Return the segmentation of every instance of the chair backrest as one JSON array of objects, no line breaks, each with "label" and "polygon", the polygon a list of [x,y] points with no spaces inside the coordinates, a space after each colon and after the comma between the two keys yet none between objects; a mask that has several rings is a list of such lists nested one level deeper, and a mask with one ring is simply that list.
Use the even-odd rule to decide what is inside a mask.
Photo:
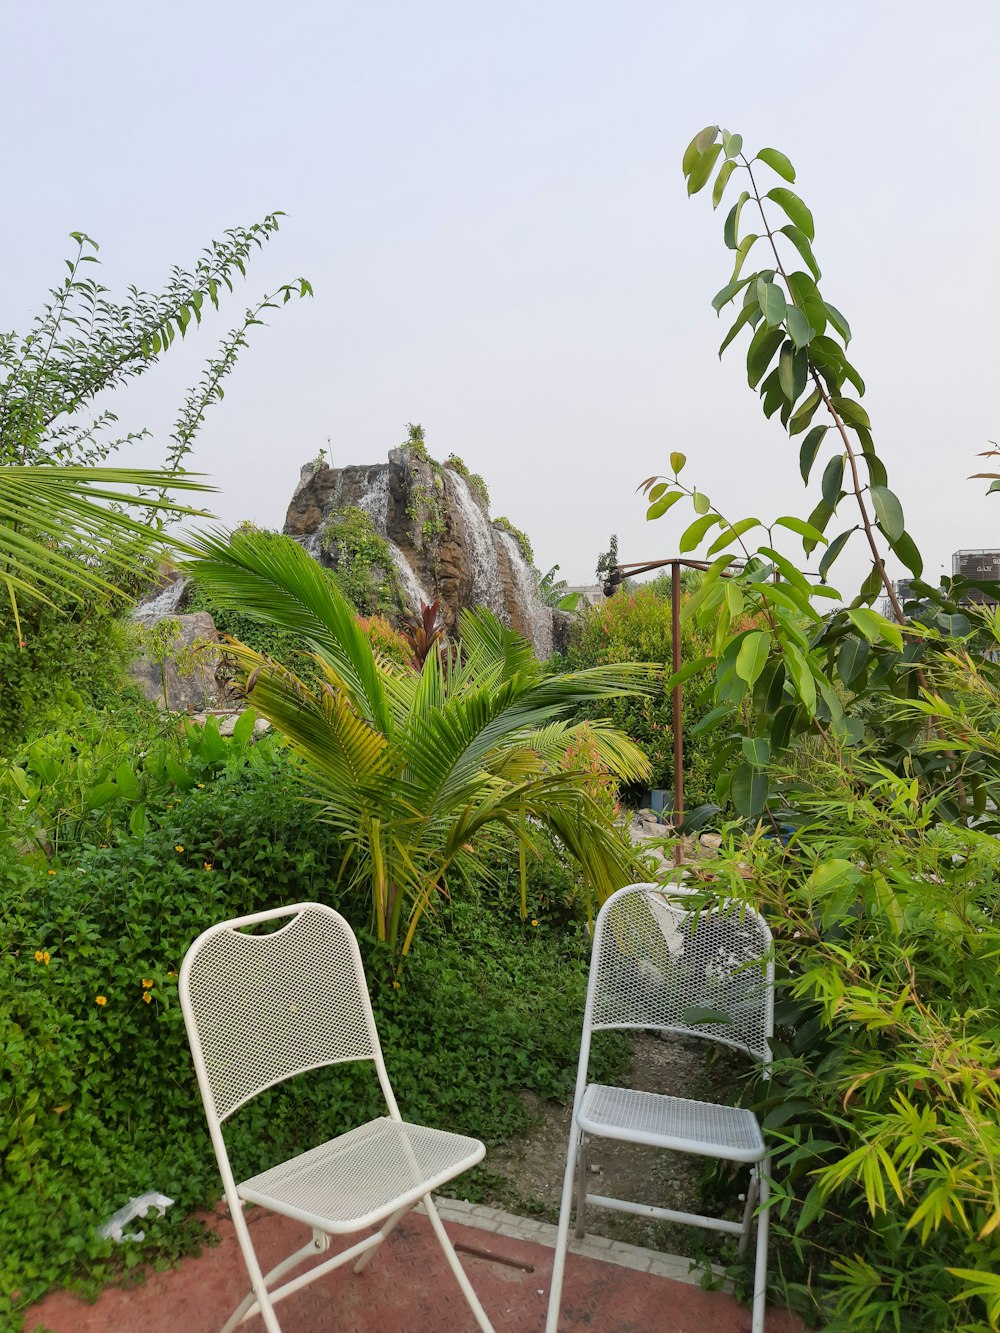
[{"label": "chair backrest", "polygon": [[[263,1090],[306,1070],[346,1061],[374,1059],[385,1090],[384,1068],[357,942],[346,920],[330,908],[318,903],[303,903],[219,923],[199,935],[186,954],[179,978],[180,1001],[206,1106],[220,1122]],[[245,930],[288,917],[287,925],[256,935]]]},{"label": "chair backrest", "polygon": [[773,968],[771,932],[763,918],[749,906],[732,902],[701,909],[690,904],[688,890],[640,883],[617,891],[603,904],[596,923],[585,1023],[592,1030],[615,1028],[657,1028],[684,1035],[707,1037],[747,1052],[765,1062],[770,1060],[769,1040],[773,1032]]}]

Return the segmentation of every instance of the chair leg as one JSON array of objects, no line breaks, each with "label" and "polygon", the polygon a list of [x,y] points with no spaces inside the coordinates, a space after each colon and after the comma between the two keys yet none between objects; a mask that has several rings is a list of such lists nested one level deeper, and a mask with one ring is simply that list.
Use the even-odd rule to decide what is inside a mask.
[{"label": "chair leg", "polygon": [[768,1250],[770,1174],[770,1158],[766,1157],[761,1163],[759,1169],[759,1204],[757,1222],[757,1241],[751,1333],[764,1333]]},{"label": "chair leg", "polygon": [[460,1262],[431,1197],[429,1193],[421,1199],[450,1266],[466,1299],[482,1333],[494,1333],[493,1327],[484,1311],[474,1290]]},{"label": "chair leg", "polygon": [[557,1333],[571,1210],[580,1135],[576,1123],[574,1107],[574,1116],[571,1125],[560,1207],[559,1221],[554,1255],[545,1333]]},{"label": "chair leg", "polygon": [[383,1224],[380,1230],[372,1238],[374,1242],[369,1250],[362,1254],[354,1266],[353,1271],[356,1275],[362,1273],[372,1257],[391,1233],[412,1209],[413,1205],[408,1205],[390,1216]]},{"label": "chair leg", "polygon": [[580,1133],[579,1137],[576,1191],[575,1237],[582,1240],[585,1235],[585,1217],[587,1184],[589,1139],[586,1134]]},{"label": "chair leg", "polygon": [[759,1194],[760,1168],[758,1164],[752,1168],[747,1190],[743,1219],[743,1230],[739,1244],[739,1255],[744,1255],[748,1247],[753,1227],[753,1219]]}]

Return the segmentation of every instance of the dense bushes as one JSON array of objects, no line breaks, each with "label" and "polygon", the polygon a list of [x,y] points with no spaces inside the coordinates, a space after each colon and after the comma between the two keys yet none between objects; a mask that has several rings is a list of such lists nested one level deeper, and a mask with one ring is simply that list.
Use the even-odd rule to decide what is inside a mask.
[{"label": "dense bushes", "polygon": [[[198,1228],[183,1222],[194,1206],[216,1199],[219,1187],[176,999],[176,976],[185,948],[206,925],[230,915],[311,897],[329,901],[340,858],[333,829],[310,816],[297,790],[298,765],[276,740],[252,748],[231,744],[225,764],[194,771],[197,757],[181,748],[175,761],[193,779],[186,790],[166,788],[142,838],[129,832],[127,806],[119,806],[111,831],[77,820],[72,841],[64,830],[60,862],[20,856],[7,840],[0,855],[0,887],[5,905],[0,946],[0,1324],[53,1284],[73,1278],[98,1285],[122,1266],[183,1252],[197,1242]],[[571,1086],[586,972],[587,932],[560,897],[560,929],[553,929],[545,887],[559,872],[550,843],[529,866],[529,923],[519,921],[517,879],[509,879],[510,848],[496,844],[487,883],[470,884],[429,923],[401,974],[371,944],[367,898],[336,901],[360,934],[391,1074],[405,1114],[498,1141],[525,1126],[520,1089],[564,1097]],[[360,1072],[318,1073],[251,1106],[234,1122],[236,1167],[262,1147],[276,1158],[301,1146],[300,1135],[362,1119],[377,1107],[377,1084]],[[144,1245],[118,1247],[97,1237],[96,1226],[129,1197],[152,1187],[178,1200],[165,1219],[148,1226]],[[573,882],[563,871],[567,899]]]}]

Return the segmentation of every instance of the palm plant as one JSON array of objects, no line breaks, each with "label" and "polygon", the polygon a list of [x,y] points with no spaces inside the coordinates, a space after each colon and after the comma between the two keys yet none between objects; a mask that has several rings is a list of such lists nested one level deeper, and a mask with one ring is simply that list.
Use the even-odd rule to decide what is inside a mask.
[{"label": "palm plant", "polygon": [[[585,789],[589,775],[560,766],[580,727],[567,717],[584,702],[649,689],[655,668],[644,664],[602,666],[564,675],[545,675],[527,644],[484,609],[464,614],[460,621],[461,651],[431,651],[418,672],[380,657],[355,621],[355,613],[322,568],[294,541],[271,534],[246,530],[195,537],[199,558],[187,568],[216,603],[299,637],[322,676],[318,686],[307,683],[290,667],[230,641],[246,695],[304,760],[312,793],[344,843],[341,886],[369,888],[378,936],[394,951],[408,952],[421,917],[457,877],[478,868],[477,838],[499,825],[513,832],[521,847],[522,901],[524,857],[539,824],[554,833],[582,871],[588,892],[600,899],[644,872],[628,837]],[[611,773],[630,783],[648,777],[648,760],[627,737],[607,725],[591,723],[593,746]]]}]

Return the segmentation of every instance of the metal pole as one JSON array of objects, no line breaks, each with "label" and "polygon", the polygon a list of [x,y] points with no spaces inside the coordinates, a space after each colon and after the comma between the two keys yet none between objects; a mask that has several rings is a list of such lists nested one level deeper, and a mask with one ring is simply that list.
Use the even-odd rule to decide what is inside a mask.
[{"label": "metal pole", "polygon": [[[683,822],[684,804],[683,781],[683,739],[681,709],[681,682],[675,682],[673,689],[673,748],[674,770],[674,809],[673,820],[675,829],[679,830]],[[671,602],[673,673],[679,672],[681,663],[680,583],[680,562],[675,560],[671,564]],[[682,859],[682,837],[678,832],[678,840],[675,849],[675,863],[680,866]]]}]

